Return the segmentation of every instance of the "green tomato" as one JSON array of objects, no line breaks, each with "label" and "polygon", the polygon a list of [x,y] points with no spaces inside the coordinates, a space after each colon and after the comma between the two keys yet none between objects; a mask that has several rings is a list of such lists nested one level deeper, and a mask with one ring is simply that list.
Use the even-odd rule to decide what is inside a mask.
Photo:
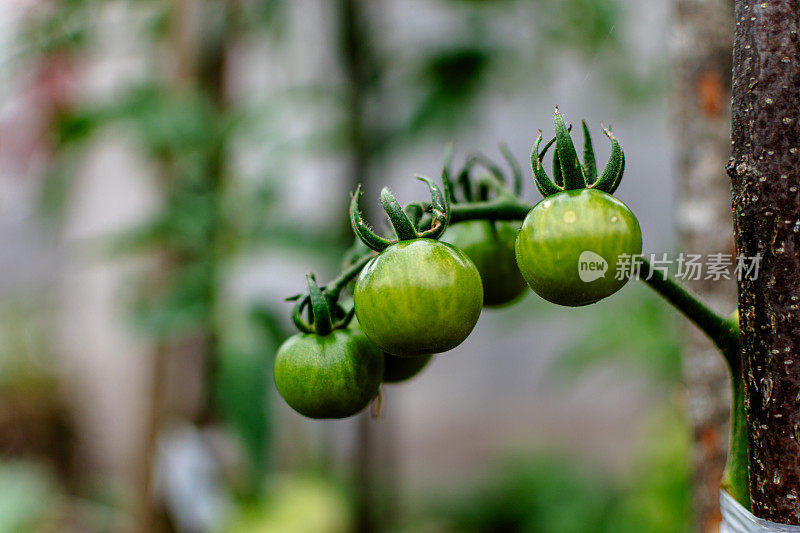
[{"label": "green tomato", "polygon": [[415,376],[424,368],[428,365],[433,356],[432,354],[414,357],[399,357],[384,352],[384,366],[383,383],[396,383],[405,381]]},{"label": "green tomato", "polygon": [[[383,383],[396,383],[405,381],[415,376],[424,368],[428,365],[433,356],[431,354],[414,357],[399,357],[383,352],[384,362]],[[349,326],[350,330],[363,331],[358,321],[357,317],[353,317]]]},{"label": "green tomato", "polygon": [[277,353],[274,368],[274,377],[277,388],[282,397],[294,410],[310,418],[343,418],[351,416],[364,409],[377,394],[382,380],[384,363],[381,352],[363,333],[349,329],[337,329],[328,335],[298,334],[291,337],[281,345]]},{"label": "green tomato", "polygon": [[399,242],[389,247],[367,264],[358,277],[354,297],[355,311],[362,328],[368,337],[384,351],[397,356],[417,356],[448,351],[465,340],[476,324],[482,307],[483,293],[480,276],[474,264],[462,251],[449,244],[429,239],[415,239]]},{"label": "green tomato", "polygon": [[582,189],[562,192],[548,197],[537,204],[526,217],[516,240],[516,256],[519,269],[532,290],[550,302],[567,306],[580,306],[593,303],[614,293],[627,283],[627,276],[617,276],[617,264],[624,265],[620,256],[641,254],[642,248],[641,230],[636,218],[626,205],[612,196],[598,190]]},{"label": "green tomato", "polygon": [[458,223],[448,228],[444,240],[462,250],[476,265],[483,284],[485,306],[501,306],[514,300],[522,294],[526,286],[525,281],[521,275],[515,259],[515,242],[519,226],[509,223],[478,220]]}]

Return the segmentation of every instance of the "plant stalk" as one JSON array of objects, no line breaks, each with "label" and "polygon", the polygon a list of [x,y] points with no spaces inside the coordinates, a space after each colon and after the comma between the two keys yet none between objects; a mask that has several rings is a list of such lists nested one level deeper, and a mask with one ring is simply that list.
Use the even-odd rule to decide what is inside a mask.
[{"label": "plant stalk", "polygon": [[728,319],[718,315],[690,292],[663,273],[655,271],[647,260],[642,260],[640,270],[640,279],[672,305],[709,337],[726,360],[730,373],[732,396],[730,434],[728,456],[722,478],[721,488],[730,494],[735,500],[746,508],[750,510],[750,496],[748,466],[748,452],[747,429],[744,405],[744,387],[742,373],[742,350],[739,332],[738,318]]}]

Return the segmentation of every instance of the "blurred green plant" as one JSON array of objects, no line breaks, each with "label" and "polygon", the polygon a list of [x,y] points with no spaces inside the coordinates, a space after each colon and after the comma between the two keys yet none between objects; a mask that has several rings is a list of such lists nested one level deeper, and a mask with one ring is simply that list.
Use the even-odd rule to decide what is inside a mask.
[{"label": "blurred green plant", "polygon": [[224,329],[226,333],[222,340],[213,394],[221,412],[240,437],[251,459],[252,470],[256,473],[255,480],[259,480],[268,470],[268,457],[266,453],[274,424],[269,416],[269,395],[265,393],[265,383],[271,382],[273,359],[279,343],[287,335],[275,313],[270,309],[256,307],[246,315],[232,313],[227,315],[230,323]]},{"label": "blurred green plant", "polygon": [[631,465],[632,475],[614,478],[578,459],[555,452],[543,451],[530,456],[510,459],[500,464],[489,478],[456,496],[425,496],[432,504],[424,504],[419,514],[414,514],[405,522],[403,530],[439,532],[580,533],[587,531],[598,533],[679,533],[690,531],[690,473],[688,461],[690,446],[688,427],[679,409],[671,404],[654,415],[647,425],[643,445]]},{"label": "blurred green plant", "polygon": [[337,533],[348,533],[353,531],[354,518],[351,504],[345,491],[338,484],[327,478],[308,473],[277,476],[270,483],[262,499],[239,508],[230,524],[222,530],[226,533],[312,533],[316,532]]},{"label": "blurred green plant", "polygon": [[[533,85],[544,85],[566,62],[575,62],[603,86],[604,91],[629,107],[654,101],[667,90],[664,63],[640,57],[625,30],[631,25],[618,0],[506,1],[467,0],[431,1],[431,7],[441,9],[441,30],[435,35],[387,40],[379,29],[387,22],[363,0],[343,0],[333,3],[337,56],[346,79],[322,80],[289,88],[294,93],[319,96],[288,102],[294,119],[306,117],[316,121],[323,117],[320,127],[309,133],[309,148],[331,152],[356,151],[372,160],[394,153],[413,149],[434,137],[452,136],[467,124],[479,119],[480,103],[491,94],[528,93]],[[275,127],[267,121],[262,128]]]},{"label": "blurred green plant", "polygon": [[56,483],[41,467],[21,461],[2,461],[0,465],[0,533],[15,533],[23,531],[53,531],[59,529],[60,519],[59,509],[63,496],[59,491]]},{"label": "blurred green plant", "polygon": [[691,530],[691,430],[681,404],[676,400],[651,415],[644,429],[646,438],[633,464],[635,475],[621,484],[620,493],[613,505],[607,521],[607,532],[685,533]]},{"label": "blurred green plant", "polygon": [[[269,309],[250,310],[247,304],[234,304],[224,292],[228,265],[262,239],[268,219],[265,215],[275,198],[264,194],[263,180],[241,180],[232,175],[230,147],[243,133],[238,107],[222,101],[222,60],[234,27],[233,17],[227,10],[217,11],[206,5],[205,36],[192,79],[180,84],[153,71],[148,81],[126,87],[106,101],[84,103],[60,109],[53,123],[54,152],[42,193],[42,205],[51,217],[59,218],[67,201],[76,166],[85,150],[107,132],[122,133],[157,167],[156,181],[162,192],[162,207],[149,222],[108,242],[93,243],[114,253],[156,255],[160,263],[159,274],[129,284],[135,325],[156,340],[200,339],[208,374],[201,419],[222,417],[240,438],[250,461],[244,486],[238,488],[248,496],[258,491],[266,469],[270,428],[267,386],[275,346],[286,334],[280,322]],[[157,43],[169,39],[170,24],[148,24],[174,15],[174,4],[153,3],[161,15],[143,19]],[[284,225],[279,238],[296,245],[309,241],[304,230]],[[157,47],[144,46],[142,54],[158,53]],[[243,19],[235,18],[238,30],[244,31]]]},{"label": "blurred green plant", "polygon": [[[122,90],[105,102],[83,102],[59,109],[52,123],[53,156],[43,190],[42,205],[56,219],[62,212],[84,150],[106,132],[123,130],[159,169],[163,207],[147,225],[116,239],[112,248],[119,253],[165,252],[162,278],[132,285],[137,296],[132,310],[137,325],[157,339],[198,334],[206,339],[212,370],[207,396],[241,439],[252,460],[253,484],[264,474],[270,426],[265,390],[275,344],[287,334],[269,309],[245,309],[225,299],[223,290],[229,265],[236,259],[266,244],[275,252],[300,247],[331,261],[340,235],[331,223],[318,233],[276,220],[277,189],[284,176],[282,153],[344,152],[354,160],[348,178],[367,183],[381,156],[409,149],[434,135],[452,135],[477,116],[479,102],[511,79],[515,90],[529,91],[528,82],[546,78],[545,71],[531,66],[558,66],[570,52],[588,62],[597,60],[617,66],[607,82],[622,80],[630,88],[652,77],[638,75],[631,57],[618,61],[623,49],[619,27],[625,23],[616,0],[570,0],[559,2],[480,1],[430,2],[445,6],[448,29],[435,36],[437,42],[387,42],[380,31],[379,20],[365,0],[349,0],[331,4],[335,54],[346,81],[317,80],[281,89],[258,100],[220,103],[207,69],[219,69],[213,49],[189,85],[179,90],[159,75],[157,57],[168,38],[175,2],[141,1],[149,10],[139,21],[149,80]],[[85,54],[97,31],[95,12],[102,3],[89,0],[56,1],[44,17],[34,18],[21,37],[33,60],[44,54]],[[291,3],[284,0],[246,0],[239,4],[225,24],[213,16],[201,45],[206,56],[219,37],[235,41],[264,31],[271,44],[290,36]],[[231,148],[258,139],[264,147],[263,175],[246,181],[233,174]],[[311,116],[316,127],[297,139],[288,139],[281,117],[297,121]],[[496,40],[494,30],[522,17],[534,29],[533,36],[512,33]],[[586,359],[617,351],[610,343],[602,349],[591,347],[581,352]],[[665,351],[654,359],[664,362],[658,371],[666,375],[674,370]],[[640,95],[655,96],[657,82]],[[579,369],[587,359],[566,364]],[[648,349],[645,333],[638,346]],[[585,488],[581,481],[573,488],[580,493]]]}]

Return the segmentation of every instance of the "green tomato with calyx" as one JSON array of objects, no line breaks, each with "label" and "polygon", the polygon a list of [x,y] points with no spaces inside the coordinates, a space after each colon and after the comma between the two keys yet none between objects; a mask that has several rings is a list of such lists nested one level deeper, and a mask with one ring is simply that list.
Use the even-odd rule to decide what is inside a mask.
[{"label": "green tomato with calyx", "polygon": [[628,280],[628,275],[617,275],[618,264],[624,267],[626,258],[629,264],[642,250],[642,233],[637,219],[626,205],[609,194],[592,188],[565,191],[549,196],[537,204],[526,217],[516,240],[516,258],[520,271],[532,290],[550,302],[566,306],[580,306],[594,303],[618,291]]},{"label": "green tomato with calyx", "polygon": [[490,307],[502,306],[515,300],[525,291],[526,283],[519,271],[515,256],[515,243],[519,226],[511,223],[478,220],[457,223],[449,227],[443,239],[459,248],[474,262],[482,279],[484,294],[484,305]]},{"label": "green tomato with calyx", "polygon": [[448,351],[464,341],[476,324],[482,307],[483,297],[482,283],[477,269],[464,252],[449,244],[425,238],[400,241],[390,246],[369,262],[358,277],[354,297],[355,312],[363,330],[370,339],[384,351],[397,356],[419,356]]},{"label": "green tomato with calyx", "polygon": [[296,334],[284,342],[278,350],[274,366],[274,378],[278,391],[286,402],[295,410],[306,417],[318,419],[343,418],[355,415],[366,407],[377,394],[383,377],[384,362],[381,350],[361,332],[353,329],[336,329],[326,336],[309,333]]}]

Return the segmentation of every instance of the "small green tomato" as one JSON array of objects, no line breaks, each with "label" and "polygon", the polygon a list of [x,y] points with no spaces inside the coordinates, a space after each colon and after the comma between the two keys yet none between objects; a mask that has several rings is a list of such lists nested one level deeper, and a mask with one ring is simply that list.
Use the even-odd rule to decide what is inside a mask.
[{"label": "small green tomato", "polygon": [[363,410],[377,394],[382,380],[384,365],[382,352],[361,332],[350,329],[337,329],[325,336],[310,333],[294,335],[282,344],[278,351],[274,366],[274,377],[277,388],[284,400],[295,410],[306,417],[320,419],[349,417]]},{"label": "small green tomato", "polygon": [[449,244],[430,239],[421,238],[401,241],[390,246],[368,263],[357,279],[354,297],[356,315],[365,334],[384,351],[397,356],[419,356],[448,351],[464,341],[476,324],[482,307],[483,293],[480,276],[474,264],[462,251]]},{"label": "small green tomato", "polygon": [[596,302],[618,291],[628,280],[628,276],[617,276],[617,267],[623,257],[642,254],[642,235],[637,219],[625,204],[605,192],[591,189],[566,190],[549,196],[537,204],[526,217],[516,240],[516,257],[520,271],[532,290],[550,302],[567,306],[581,306]]},{"label": "small green tomato", "polygon": [[449,227],[443,239],[463,251],[475,264],[481,277],[484,291],[484,305],[490,307],[501,306],[512,302],[522,294],[526,286],[525,281],[521,275],[515,257],[515,243],[518,230],[518,225],[505,222],[469,221],[455,224]]}]

